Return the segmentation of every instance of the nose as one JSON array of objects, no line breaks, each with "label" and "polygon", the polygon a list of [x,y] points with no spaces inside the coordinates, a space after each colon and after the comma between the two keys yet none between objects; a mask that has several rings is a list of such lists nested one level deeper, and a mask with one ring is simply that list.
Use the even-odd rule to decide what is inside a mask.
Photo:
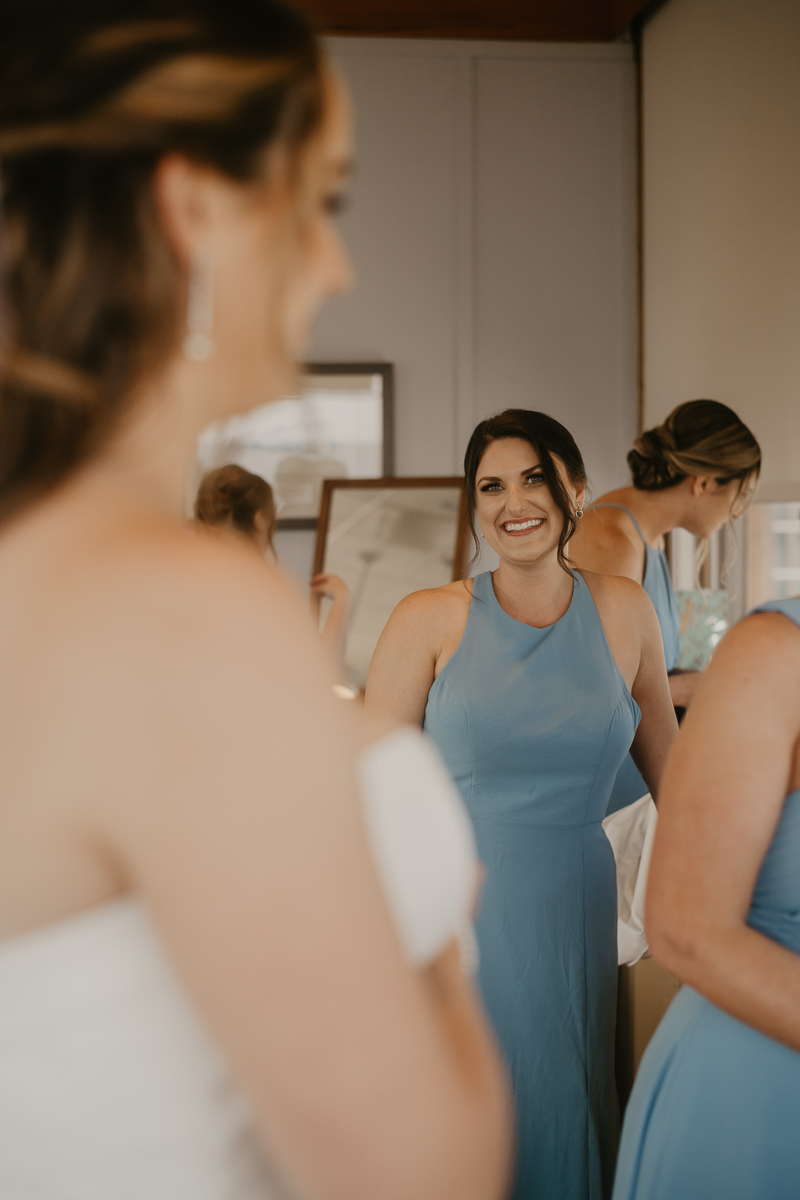
[{"label": "nose", "polygon": [[512,483],[508,488],[506,506],[508,510],[514,514],[519,514],[524,512],[527,506],[527,502],[523,488]]}]

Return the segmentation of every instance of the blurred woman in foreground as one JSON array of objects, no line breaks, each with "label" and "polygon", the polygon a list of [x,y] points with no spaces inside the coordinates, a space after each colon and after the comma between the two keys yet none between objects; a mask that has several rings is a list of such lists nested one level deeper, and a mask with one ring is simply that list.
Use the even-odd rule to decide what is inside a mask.
[{"label": "blurred woman in foreground", "polygon": [[[274,537],[277,527],[277,511],[272,487],[266,480],[236,464],[228,464],[209,472],[202,478],[195,502],[195,519],[205,526],[231,529],[246,536],[261,554],[277,563]],[[330,598],[331,606],[321,633],[322,640],[340,663],[343,659],[350,603],[350,591],[342,579],[335,574],[321,573],[311,579],[309,585],[312,597],[312,613],[317,614],[320,599]]]},{"label": "blurred woman in foreground", "polygon": [[[664,536],[675,528],[683,528],[700,539],[707,539],[728,521],[739,516],[755,488],[762,458],[757,440],[732,409],[716,401],[700,399],[684,403],[673,410],[662,424],[639,435],[627,457],[633,483],[600,496],[587,511],[570,551],[576,565],[601,573],[624,576],[640,583],[651,598],[660,624],[673,704],[681,712],[688,707],[700,677],[698,672],[676,670],[679,652],[679,618],[664,547]],[[648,788],[629,756],[618,774],[608,808],[612,813],[644,796]]]},{"label": "blurred woman in foreground", "polygon": [[800,598],[766,604],[728,633],[714,654],[665,770],[646,903],[648,940],[654,957],[685,982],[645,1053],[626,1113],[614,1200],[795,1200],[800,1174],[800,684]]},{"label": "blurred woman in foreground", "polygon": [[[4,20],[0,44],[0,123],[7,331],[0,396],[0,1193],[7,1197],[80,1195],[85,1200],[265,1200],[288,1188],[308,1200],[489,1200],[502,1194],[507,1155],[506,1093],[501,1071],[452,937],[472,898],[474,868],[463,816],[417,736],[402,732],[369,749],[361,765],[367,822],[356,776],[364,732],[351,708],[334,699],[326,657],[297,597],[244,546],[194,536],[183,524],[184,475],[205,424],[291,391],[316,307],[349,281],[349,268],[332,221],[350,155],[347,107],[305,18],[279,0],[29,0]],[[403,861],[382,889],[368,839],[385,815],[381,795],[398,781],[405,793],[424,796],[439,822],[432,832],[434,880],[403,925]]]}]

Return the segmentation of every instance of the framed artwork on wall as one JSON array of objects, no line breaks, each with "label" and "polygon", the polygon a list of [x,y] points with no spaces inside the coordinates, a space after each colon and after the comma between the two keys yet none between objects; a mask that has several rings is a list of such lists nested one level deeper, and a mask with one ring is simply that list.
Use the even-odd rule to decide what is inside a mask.
[{"label": "framed artwork on wall", "polygon": [[339,575],[351,591],[351,608],[345,646],[345,666],[349,682],[358,690],[363,690],[375,645],[395,605],[412,591],[436,587],[463,578],[469,554],[469,534],[462,477],[423,477],[405,478],[327,480],[324,484],[313,571]]},{"label": "framed artwork on wall", "polygon": [[315,529],[319,518],[324,479],[365,479],[391,475],[394,468],[393,423],[393,366],[387,363],[316,363],[305,366],[300,393],[259,407],[248,413],[217,422],[202,432],[198,444],[198,476],[227,463],[235,463],[269,481],[275,493],[279,529]]}]

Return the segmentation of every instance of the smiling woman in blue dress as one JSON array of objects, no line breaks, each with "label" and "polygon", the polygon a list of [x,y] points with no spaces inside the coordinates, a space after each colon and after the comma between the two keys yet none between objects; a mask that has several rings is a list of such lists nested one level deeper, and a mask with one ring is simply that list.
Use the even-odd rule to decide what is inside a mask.
[{"label": "smiling woman in blue dress", "polygon": [[647,898],[647,935],[654,956],[685,982],[646,1051],[626,1114],[614,1200],[795,1200],[800,1193],[800,685],[800,598],[768,603],[729,632],[714,655],[665,771]]},{"label": "smiling woman in blue dress", "polygon": [[568,568],[567,545],[582,515],[586,477],[581,455],[568,430],[544,413],[511,409],[478,425],[466,450],[465,480],[469,517],[501,559],[496,572],[411,595],[396,608],[376,649],[366,691],[367,709],[425,727],[444,755],[472,816],[487,877],[477,922],[481,990],[510,1068],[518,1111],[518,1161],[514,1200],[597,1200],[610,1193],[619,1124],[613,1069],[617,964],[615,865],[602,825],[616,772],[632,744],[637,764],[655,793],[676,725],[668,688],[660,630],[651,602],[637,583]]}]

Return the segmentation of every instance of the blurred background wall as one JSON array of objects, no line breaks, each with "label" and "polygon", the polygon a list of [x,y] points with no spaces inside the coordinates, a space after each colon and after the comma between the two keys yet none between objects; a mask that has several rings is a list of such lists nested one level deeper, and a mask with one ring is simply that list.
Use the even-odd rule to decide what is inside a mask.
[{"label": "blurred background wall", "polygon": [[332,38],[332,51],[354,94],[357,128],[357,163],[352,208],[341,223],[357,274],[356,290],[328,306],[319,324],[312,359],[384,359],[396,364],[396,468],[400,474],[458,474],[470,429],[485,415],[511,405],[542,408],[563,421],[577,436],[597,492],[625,479],[625,454],[636,431],[636,151],[634,62],[630,44],[569,44],[373,38]]},{"label": "blurred background wall", "polygon": [[730,404],[752,428],[764,450],[764,471],[758,499],[765,501],[800,500],[800,3],[796,0],[668,0],[644,24],[642,38],[643,129],[644,347],[644,417],[651,426],[683,399],[707,395]]}]

